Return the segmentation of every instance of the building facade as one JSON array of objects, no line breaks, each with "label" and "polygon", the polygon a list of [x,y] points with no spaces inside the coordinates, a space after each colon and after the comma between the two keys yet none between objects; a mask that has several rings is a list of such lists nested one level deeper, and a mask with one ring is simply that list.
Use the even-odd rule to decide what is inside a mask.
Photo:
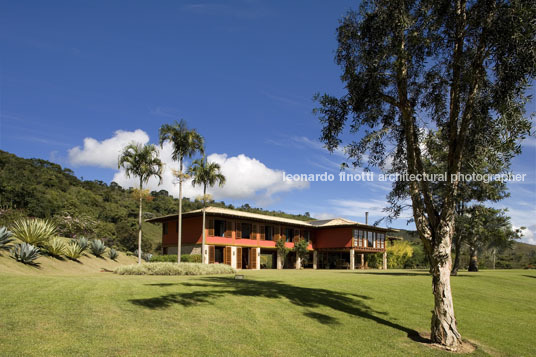
[{"label": "building facade", "polygon": [[[227,264],[237,269],[296,268],[309,267],[315,269],[354,269],[367,267],[367,255],[374,253],[383,253],[382,268],[387,269],[386,245],[388,240],[395,239],[386,235],[396,230],[368,225],[340,218],[324,220],[303,221],[216,207],[207,207],[205,228],[206,238],[206,250],[201,253],[202,233],[202,210],[191,211],[183,214],[182,223],[182,254],[204,254],[206,261],[212,264]],[[162,223],[162,254],[177,254],[178,215],[171,215],[147,220],[153,223]],[[309,257],[303,261],[292,252],[283,259],[277,252],[276,242],[282,238],[285,242],[285,246],[292,249],[296,241],[304,239],[308,241]]]}]

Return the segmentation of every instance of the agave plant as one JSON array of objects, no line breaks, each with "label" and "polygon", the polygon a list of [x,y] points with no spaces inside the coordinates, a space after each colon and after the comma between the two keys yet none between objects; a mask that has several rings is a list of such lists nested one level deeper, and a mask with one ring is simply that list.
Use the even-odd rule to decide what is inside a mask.
[{"label": "agave plant", "polygon": [[152,254],[150,253],[142,253],[142,259],[147,262],[150,262],[152,257]]},{"label": "agave plant", "polygon": [[0,250],[9,250],[14,239],[10,237],[13,235],[6,227],[0,227]]},{"label": "agave plant", "polygon": [[118,256],[118,252],[114,249],[112,248],[108,251],[108,255],[110,259],[115,260],[116,260]]},{"label": "agave plant", "polygon": [[88,249],[89,245],[89,241],[85,237],[81,237],[76,240],[77,245],[79,246],[82,251],[82,253]]},{"label": "agave plant", "polygon": [[66,244],[65,243],[61,238],[56,237],[56,238],[51,239],[46,245],[45,249],[48,254],[53,256],[55,257],[59,257],[65,253]]},{"label": "agave plant", "polygon": [[68,258],[72,260],[77,260],[82,256],[84,249],[75,241],[71,241],[70,243],[65,246],[65,248],[64,255]]},{"label": "agave plant", "polygon": [[11,254],[14,259],[25,264],[35,264],[34,262],[40,255],[40,249],[30,244],[26,243],[17,243],[11,250]]},{"label": "agave plant", "polygon": [[90,242],[89,247],[91,253],[97,257],[101,257],[104,252],[105,252],[106,248],[106,247],[103,242],[99,239],[95,239]]},{"label": "agave plant", "polygon": [[39,247],[46,247],[47,243],[55,236],[56,230],[56,226],[51,222],[46,220],[26,218],[27,219],[21,219],[15,222],[12,228],[13,236],[22,242]]}]

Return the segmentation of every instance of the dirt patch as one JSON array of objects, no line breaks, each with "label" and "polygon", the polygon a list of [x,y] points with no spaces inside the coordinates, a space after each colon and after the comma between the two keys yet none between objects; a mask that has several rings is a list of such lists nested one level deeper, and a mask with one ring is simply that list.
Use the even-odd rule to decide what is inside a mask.
[{"label": "dirt patch", "polygon": [[453,351],[444,347],[444,346],[434,343],[432,343],[430,337],[430,333],[424,332],[419,332],[419,343],[428,347],[444,351],[450,352],[454,354],[468,354],[473,352],[477,349],[477,345],[471,341],[465,340],[462,341],[462,345],[459,347],[457,351]]}]

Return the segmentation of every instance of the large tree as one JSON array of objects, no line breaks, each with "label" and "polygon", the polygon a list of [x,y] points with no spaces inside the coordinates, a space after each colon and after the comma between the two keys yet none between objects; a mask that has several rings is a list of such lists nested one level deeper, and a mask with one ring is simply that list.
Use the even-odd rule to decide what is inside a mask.
[{"label": "large tree", "polygon": [[171,143],[173,148],[172,159],[179,162],[179,170],[177,171],[177,175],[179,183],[179,201],[178,224],[178,235],[177,260],[180,264],[181,256],[182,228],[182,185],[186,175],[183,173],[184,159],[193,157],[197,153],[204,153],[204,138],[194,129],[188,129],[185,121],[180,119],[180,123],[176,121],[172,124],[163,124],[159,131],[159,137],[161,148],[167,140]]},{"label": "large tree", "polygon": [[151,177],[154,176],[158,177],[160,181],[163,169],[163,164],[158,157],[158,149],[153,145],[145,145],[132,143],[126,146],[120,155],[118,162],[118,168],[124,167],[127,177],[133,176],[139,178],[139,191],[137,192],[139,201],[138,234],[138,264],[141,264],[142,246],[142,226],[143,222],[142,218],[143,192],[143,184],[146,184]]},{"label": "large tree", "polygon": [[[386,169],[386,163],[390,162],[390,171],[408,174],[409,180],[395,182],[389,198],[393,206],[393,215],[399,214],[405,199],[409,198],[416,227],[431,263],[434,303],[431,324],[431,341],[451,350],[457,350],[462,340],[457,328],[450,285],[451,249],[461,171],[467,146],[474,141],[482,151],[501,147],[502,159],[507,161],[520,150],[519,141],[529,132],[531,125],[525,114],[526,90],[536,74],[536,21],[536,4],[532,1],[469,1],[459,0],[429,1],[378,0],[364,2],[358,11],[349,12],[342,20],[337,30],[338,47],[335,61],[342,67],[345,92],[340,98],[328,95],[316,96],[320,106],[315,111],[323,124],[322,139],[328,149],[334,150],[342,143],[341,136],[348,120],[351,134],[359,137],[346,145],[346,152],[353,165],[361,165],[366,153],[370,164]],[[446,181],[439,190],[421,175],[427,174],[423,149],[429,132],[442,137],[445,152]]]},{"label": "large tree", "polygon": [[202,216],[202,224],[203,228],[202,235],[202,250],[201,255],[203,264],[207,264],[205,252],[206,236],[205,221],[206,223],[206,204],[210,197],[207,193],[207,187],[212,187],[217,184],[221,187],[225,184],[225,178],[221,171],[220,165],[214,162],[207,162],[206,157],[202,159],[194,160],[188,172],[192,177],[192,182],[193,186],[199,185],[203,187],[203,195],[201,198],[203,203]]}]

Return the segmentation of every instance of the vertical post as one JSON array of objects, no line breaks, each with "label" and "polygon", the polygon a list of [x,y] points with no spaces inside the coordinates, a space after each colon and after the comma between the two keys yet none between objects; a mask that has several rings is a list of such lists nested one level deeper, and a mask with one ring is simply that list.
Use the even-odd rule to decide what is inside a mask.
[{"label": "vertical post", "polygon": [[383,255],[383,270],[387,270],[387,252],[384,252]]},{"label": "vertical post", "polygon": [[278,270],[282,269],[282,261],[281,256],[279,252],[277,252],[277,268]]},{"label": "vertical post", "polygon": [[317,269],[318,259],[318,254],[316,250],[314,251],[313,252],[313,269],[315,270]]},{"label": "vertical post", "polygon": [[296,253],[296,259],[295,268],[299,270],[300,268],[301,270],[301,259]]},{"label": "vertical post", "polygon": [[262,269],[260,267],[260,260],[261,262],[260,255],[260,248],[255,248],[256,250],[256,269],[258,270]]},{"label": "vertical post", "polygon": [[352,247],[352,249],[350,249],[350,270],[355,270],[355,251]]},{"label": "vertical post", "polygon": [[364,269],[365,267],[364,257],[364,253],[362,253],[361,256],[361,260],[360,269]]},{"label": "vertical post", "polygon": [[235,269],[237,269],[237,248],[234,246],[232,246],[231,249],[231,267]]}]

